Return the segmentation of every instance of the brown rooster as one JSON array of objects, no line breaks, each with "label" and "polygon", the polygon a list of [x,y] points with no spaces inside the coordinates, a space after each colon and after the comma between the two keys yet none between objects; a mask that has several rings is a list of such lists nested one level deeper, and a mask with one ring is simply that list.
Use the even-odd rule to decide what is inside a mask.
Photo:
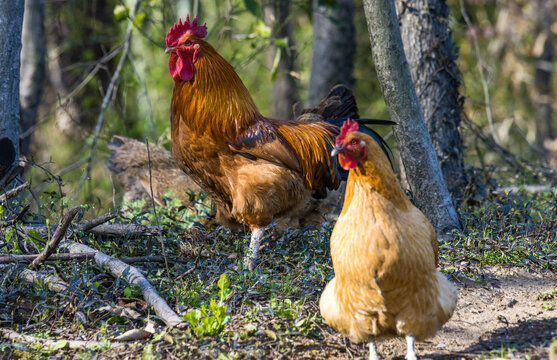
[{"label": "brown rooster", "polygon": [[335,276],[327,285],[320,298],[320,311],[328,324],[355,342],[370,340],[370,360],[379,359],[375,344],[375,336],[406,336],[408,348],[406,359],[415,360],[414,339],[420,340],[433,335],[451,316],[456,306],[457,290],[437,269],[437,241],[434,229],[422,212],[412,204],[401,189],[387,158],[375,140],[358,131],[358,123],[347,120],[337,138],[333,154],[339,154],[339,163],[345,169],[350,169],[343,208],[332,232],[330,243]]},{"label": "brown rooster", "polygon": [[[322,121],[279,120],[267,118],[261,115],[246,88],[232,67],[210,44],[203,40],[207,33],[205,24],[199,25],[196,17],[190,24],[189,15],[183,24],[180,19],[167,34],[166,39],[170,73],[175,82],[171,105],[171,123],[172,153],[179,167],[195,180],[216,202],[220,222],[230,226],[248,226],[252,232],[249,252],[244,259],[247,269],[253,270],[265,228],[278,218],[292,216],[304,210],[312,197],[325,197],[328,189],[337,189],[341,179],[336,162],[329,154],[342,119],[329,119]],[[391,122],[368,120],[369,123],[393,124]],[[373,131],[374,136],[383,144],[382,139]]]}]

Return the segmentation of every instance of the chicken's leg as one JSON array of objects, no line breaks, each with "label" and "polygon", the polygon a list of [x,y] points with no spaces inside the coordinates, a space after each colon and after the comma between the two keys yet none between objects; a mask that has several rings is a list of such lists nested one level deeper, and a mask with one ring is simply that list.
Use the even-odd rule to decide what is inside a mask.
[{"label": "chicken's leg", "polygon": [[406,360],[417,360],[417,357],[415,353],[415,337],[411,335],[407,335],[406,337],[407,345],[407,351]]},{"label": "chicken's leg", "polygon": [[370,351],[369,359],[372,360],[381,360],[381,358],[378,353],[376,344],[375,337],[372,337],[369,343],[369,353]]},{"label": "chicken's leg", "polygon": [[260,244],[264,235],[265,228],[253,228],[252,231],[250,244],[249,249],[244,259],[245,266],[247,267],[249,271],[253,271],[255,268],[255,263],[258,257],[259,249]]}]

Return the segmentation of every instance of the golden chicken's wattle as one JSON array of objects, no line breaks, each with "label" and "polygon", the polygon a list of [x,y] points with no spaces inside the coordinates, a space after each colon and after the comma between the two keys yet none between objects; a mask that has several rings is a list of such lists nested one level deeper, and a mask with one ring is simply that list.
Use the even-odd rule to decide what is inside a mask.
[{"label": "golden chicken's wattle", "polygon": [[[250,251],[246,257],[246,264],[249,269],[253,269],[265,227],[283,217],[296,217],[304,210],[312,197],[324,197],[328,190],[339,188],[340,178],[337,162],[328,154],[334,145],[334,137],[338,132],[338,125],[322,121],[279,120],[267,118],[260,113],[246,88],[230,64],[216,52],[212,46],[202,39],[206,34],[206,25],[197,25],[197,18],[190,23],[188,17],[184,23],[180,22],[169,31],[166,38],[167,50],[170,54],[169,69],[175,81],[171,105],[171,120],[172,152],[177,164],[215,200],[217,207],[217,221],[228,226],[247,226],[252,232]],[[354,103],[331,116],[351,116],[357,109]],[[191,64],[193,72],[188,71]]]},{"label": "golden chicken's wattle", "polygon": [[346,186],[344,206],[332,233],[330,244],[335,277],[328,283],[320,298],[320,311],[328,324],[355,342],[370,341],[370,359],[377,358],[374,339],[381,336],[408,336],[408,359],[416,359],[413,347],[415,337],[419,340],[432,336],[451,316],[456,306],[457,294],[456,288],[437,270],[437,239],[434,229],[425,216],[408,199],[401,189],[389,162],[375,141],[370,137],[359,132],[352,131],[341,134],[334,151],[350,158],[360,159],[350,172]]}]

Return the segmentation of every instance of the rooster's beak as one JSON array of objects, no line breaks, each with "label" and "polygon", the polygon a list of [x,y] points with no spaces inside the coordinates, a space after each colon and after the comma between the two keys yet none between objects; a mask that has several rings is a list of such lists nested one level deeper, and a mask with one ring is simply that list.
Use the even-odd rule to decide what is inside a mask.
[{"label": "rooster's beak", "polygon": [[346,146],[345,148],[344,144],[340,143],[341,144],[337,144],[333,150],[332,149],[331,156],[333,156],[333,157],[339,154],[344,152],[346,150]]},{"label": "rooster's beak", "polygon": [[167,54],[175,51],[175,47],[168,47],[165,49],[165,53]]}]

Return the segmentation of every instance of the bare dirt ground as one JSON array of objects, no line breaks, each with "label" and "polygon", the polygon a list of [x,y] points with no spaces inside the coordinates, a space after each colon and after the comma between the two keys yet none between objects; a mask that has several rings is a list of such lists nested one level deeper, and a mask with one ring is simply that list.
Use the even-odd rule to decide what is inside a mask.
[{"label": "bare dirt ground", "polygon": [[[540,293],[557,291],[557,280],[554,273],[532,273],[520,268],[482,267],[475,273],[480,276],[474,280],[461,276],[451,279],[459,284],[459,298],[457,308],[452,318],[438,333],[434,338],[416,344],[416,353],[420,359],[475,359],[480,358],[545,359],[549,358],[548,348],[552,339],[557,338],[557,307],[539,298]],[[368,354],[365,345],[347,345],[341,335],[331,335],[325,347],[300,346],[298,355],[291,358],[317,358],[348,359],[361,357],[366,358]],[[378,342],[378,350],[385,359],[403,359],[406,351],[406,342],[402,339],[390,339]]]}]

